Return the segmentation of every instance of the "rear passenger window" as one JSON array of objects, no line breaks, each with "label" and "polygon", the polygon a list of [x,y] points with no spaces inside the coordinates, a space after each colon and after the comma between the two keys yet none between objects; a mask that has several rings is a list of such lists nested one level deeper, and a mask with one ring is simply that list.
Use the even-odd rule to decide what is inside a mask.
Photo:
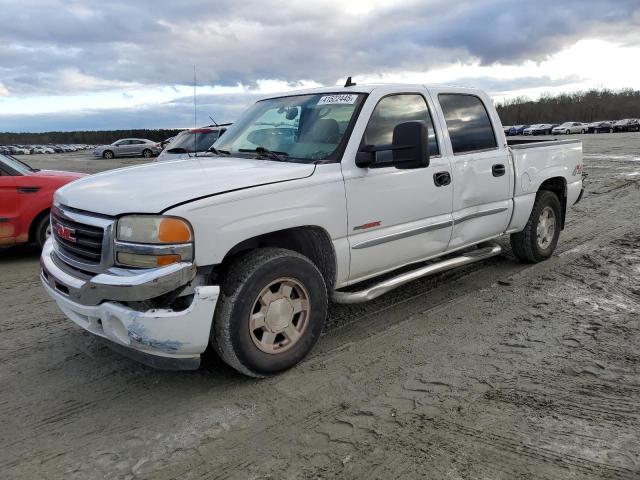
[{"label": "rear passenger window", "polygon": [[445,118],[454,154],[497,148],[497,142],[489,116],[480,98],[472,95],[462,94],[440,94],[438,98]]},{"label": "rear passenger window", "polygon": [[[394,128],[401,123],[411,121],[425,121],[428,127],[429,156],[439,155],[439,150],[431,117],[425,100],[420,94],[398,94],[382,98],[376,106],[372,114],[366,129],[364,139],[364,144],[377,146],[390,145],[392,141]],[[385,161],[387,156],[391,158],[393,152],[391,151],[377,152],[379,161]]]}]

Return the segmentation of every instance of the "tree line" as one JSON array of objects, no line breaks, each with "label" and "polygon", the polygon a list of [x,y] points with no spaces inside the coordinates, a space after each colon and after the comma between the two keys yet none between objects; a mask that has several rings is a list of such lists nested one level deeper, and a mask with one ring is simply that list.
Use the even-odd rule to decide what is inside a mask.
[{"label": "tree line", "polygon": [[85,144],[96,145],[109,144],[121,138],[144,138],[159,142],[180,132],[180,129],[132,129],[128,130],[86,131],[60,132],[56,131],[36,133],[24,133],[0,132],[0,145],[10,145],[17,144],[21,145],[40,144]]},{"label": "tree line", "polygon": [[501,120],[504,125],[514,125],[544,123],[561,123],[566,121],[589,122],[604,120],[617,120],[627,118],[640,118],[640,90],[626,89],[616,91],[605,89],[593,89],[591,90],[553,95],[546,93],[536,100],[532,100],[526,97],[518,97],[497,103],[496,107]]}]

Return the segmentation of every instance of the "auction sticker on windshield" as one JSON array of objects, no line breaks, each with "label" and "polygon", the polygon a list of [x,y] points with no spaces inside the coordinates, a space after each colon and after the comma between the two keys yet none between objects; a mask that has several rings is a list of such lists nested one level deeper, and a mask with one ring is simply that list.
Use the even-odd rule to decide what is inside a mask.
[{"label": "auction sticker on windshield", "polygon": [[343,104],[354,104],[357,98],[357,95],[351,94],[338,94],[334,95],[328,95],[321,97],[317,104],[318,105]]}]

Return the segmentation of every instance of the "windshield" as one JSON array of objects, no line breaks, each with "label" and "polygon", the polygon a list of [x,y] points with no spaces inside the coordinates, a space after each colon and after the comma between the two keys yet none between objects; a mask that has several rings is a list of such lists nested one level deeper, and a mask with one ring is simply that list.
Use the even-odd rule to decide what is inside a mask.
[{"label": "windshield", "polygon": [[355,113],[365,96],[361,94],[310,94],[269,99],[258,102],[248,109],[243,115],[214,145],[217,150],[227,152],[234,155],[255,155],[256,150],[267,149],[280,155],[282,160],[310,162],[328,160],[337,160],[347,137],[345,133],[355,119]]},{"label": "windshield", "polygon": [[208,150],[219,137],[219,131],[217,130],[201,129],[203,130],[194,130],[182,132],[168,145],[168,152],[171,153],[175,149],[179,149],[180,153],[197,152],[204,152]]},{"label": "windshield", "polygon": [[10,156],[0,154],[0,162],[8,167],[13,170],[21,174],[26,174],[34,171],[33,169],[24,163]]}]

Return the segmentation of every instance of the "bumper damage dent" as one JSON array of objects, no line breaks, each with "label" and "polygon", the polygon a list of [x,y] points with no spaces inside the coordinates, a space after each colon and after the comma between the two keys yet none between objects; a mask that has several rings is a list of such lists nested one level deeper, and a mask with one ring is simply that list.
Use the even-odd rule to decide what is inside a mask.
[{"label": "bumper damage dent", "polygon": [[140,312],[113,302],[107,302],[94,306],[81,305],[71,300],[52,288],[43,279],[43,286],[59,307],[73,322],[89,332],[110,342],[112,348],[143,363],[157,368],[172,369],[197,369],[200,362],[200,354],[204,352],[208,346],[213,315],[219,294],[219,286],[208,286],[196,287],[191,305],[183,311],[159,309]]}]

